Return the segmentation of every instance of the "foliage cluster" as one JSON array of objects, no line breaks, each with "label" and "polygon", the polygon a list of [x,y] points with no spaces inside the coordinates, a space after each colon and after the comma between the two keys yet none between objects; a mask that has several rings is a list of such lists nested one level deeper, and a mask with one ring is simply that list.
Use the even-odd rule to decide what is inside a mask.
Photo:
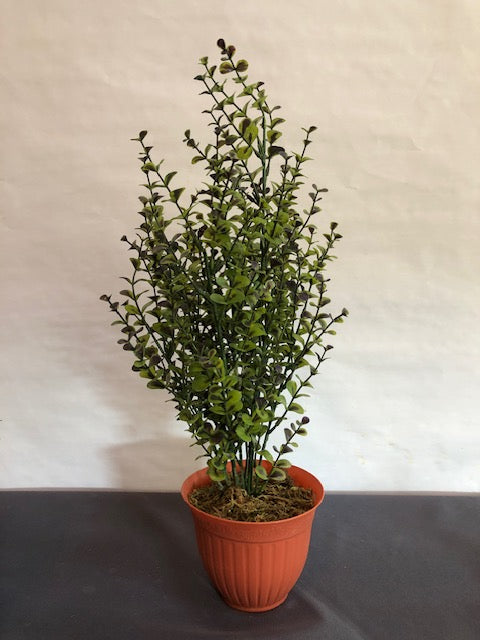
[{"label": "foliage cluster", "polygon": [[[211,104],[205,111],[213,131],[212,140],[205,147],[187,130],[183,141],[193,152],[192,162],[203,165],[207,178],[186,202],[184,188],[175,186],[176,171],[166,172],[154,161],[143,130],[135,140],[139,143],[145,194],[140,196],[142,220],[133,239],[122,238],[134,255],[130,259],[133,269],[120,303],[103,294],[123,334],[118,343],[134,354],[133,370],[146,380],[150,389],[166,389],[174,400],[180,420],[186,422],[195,443],[203,449],[212,481],[244,487],[250,495],[261,492],[267,481],[282,481],[290,463],[285,457],[297,444],[297,437],[305,435],[308,420],[300,401],[332,346],[324,340],[348,314],[346,309],[335,315],[328,312],[326,265],[333,258],[332,249],[341,236],[334,221],[320,240],[313,218],[320,210],[319,203],[327,189],[312,185],[307,208],[299,208],[298,192],[304,183],[304,164],[310,159],[305,155],[316,127],[306,127],[300,151],[289,153],[279,144],[283,119],[278,114],[279,106],[269,107],[263,83],[248,81],[246,60],[236,59],[235,49],[220,39],[221,59],[218,66],[201,57],[201,73],[195,77]],[[280,447],[267,448],[271,434],[283,425],[288,413],[297,415],[284,430],[284,442]]]}]

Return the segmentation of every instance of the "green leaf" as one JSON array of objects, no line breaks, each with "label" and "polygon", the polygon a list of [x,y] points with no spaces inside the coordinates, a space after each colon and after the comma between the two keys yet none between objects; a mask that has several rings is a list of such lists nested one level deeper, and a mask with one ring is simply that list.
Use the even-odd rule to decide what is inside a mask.
[{"label": "green leaf", "polygon": [[294,402],[289,405],[289,411],[296,412],[294,413],[302,414],[304,413],[304,409],[303,408],[300,404]]},{"label": "green leaf", "polygon": [[294,396],[297,390],[297,385],[295,381],[291,380],[287,382],[286,387],[288,391],[292,397]]},{"label": "green leaf", "polygon": [[130,314],[138,315],[139,313],[139,312],[138,308],[133,305],[128,304],[124,306],[125,311]]},{"label": "green leaf", "polygon": [[235,431],[237,435],[241,440],[245,442],[249,442],[251,441],[251,437],[246,431],[244,426],[240,425],[236,427]]},{"label": "green leaf", "polygon": [[274,463],[274,459],[273,456],[268,450],[264,449],[258,452],[258,456],[262,457],[267,461],[272,464]]},{"label": "green leaf", "polygon": [[266,335],[266,332],[263,326],[259,323],[252,323],[249,328],[248,333],[249,337],[250,337],[254,338],[259,336]]},{"label": "green leaf", "polygon": [[171,323],[164,321],[166,322],[158,322],[153,324],[151,328],[152,328],[152,330],[165,337],[171,337],[173,334],[173,327],[169,324]]},{"label": "green leaf", "polygon": [[173,178],[178,172],[176,171],[172,171],[165,176],[164,181],[167,187]]},{"label": "green leaf", "polygon": [[285,468],[283,469],[289,468],[292,466],[291,462],[286,459],[282,459],[278,460],[275,466],[277,468]]},{"label": "green leaf", "polygon": [[228,413],[232,413],[241,410],[243,406],[242,401],[242,393],[238,390],[232,389],[228,391],[227,400],[225,406]]},{"label": "green leaf", "polygon": [[170,199],[174,202],[178,202],[179,199],[185,188],[179,188],[172,190],[170,194]]},{"label": "green leaf", "polygon": [[215,280],[217,284],[221,287],[225,288],[229,286],[229,282],[228,281],[225,277],[221,276],[217,276]]},{"label": "green leaf", "polygon": [[208,388],[210,384],[210,379],[205,376],[199,376],[194,379],[192,383],[192,390],[198,392],[200,392]]},{"label": "green leaf", "polygon": [[227,299],[227,303],[232,304],[232,305],[241,302],[243,302],[244,298],[244,294],[241,290],[237,288],[233,288],[228,292]]},{"label": "green leaf", "polygon": [[272,144],[281,137],[282,133],[276,130],[271,130],[267,132],[267,137],[268,141]]},{"label": "green leaf", "polygon": [[278,155],[285,152],[285,150],[284,148],[279,146],[271,145],[269,148],[269,156],[272,157],[276,155]]},{"label": "green leaf", "polygon": [[245,413],[241,413],[241,418],[244,424],[248,426],[251,426],[253,423],[251,416]]},{"label": "green leaf", "polygon": [[166,389],[165,384],[160,381],[156,379],[152,379],[154,380],[150,380],[147,384],[147,388],[152,389]]},{"label": "green leaf", "polygon": [[268,480],[268,475],[264,467],[260,465],[255,466],[255,474],[262,480]]},{"label": "green leaf", "polygon": [[226,412],[224,408],[220,405],[214,405],[211,407],[211,411],[216,414],[219,415],[226,415]]},{"label": "green leaf", "polygon": [[237,62],[236,67],[237,71],[241,73],[246,71],[248,68],[248,63],[246,60],[242,59]]},{"label": "green leaf", "polygon": [[286,478],[286,473],[281,469],[277,467],[274,467],[270,473],[269,475],[269,479],[276,482],[281,482],[285,480]]},{"label": "green leaf", "polygon": [[221,295],[216,293],[212,293],[210,296],[211,301],[217,304],[226,305],[228,304],[224,297]]},{"label": "green leaf", "polygon": [[256,125],[252,122],[246,129],[244,132],[244,138],[249,145],[251,146],[257,137],[258,135],[258,129]]},{"label": "green leaf", "polygon": [[241,160],[247,160],[251,155],[253,151],[253,148],[249,146],[242,146],[237,149],[236,154],[237,152],[237,157]]},{"label": "green leaf", "polygon": [[250,118],[246,117],[241,122],[239,126],[241,133],[242,131],[243,135],[248,127],[252,122]]},{"label": "green leaf", "polygon": [[231,345],[233,349],[243,352],[247,352],[252,350],[256,348],[257,344],[254,342],[250,340],[245,340],[242,342],[238,343],[234,343]]},{"label": "green leaf", "polygon": [[222,74],[226,74],[231,72],[235,69],[230,61],[225,61],[220,64],[219,69],[220,73]]},{"label": "green leaf", "polygon": [[237,287],[244,288],[250,285],[251,280],[248,277],[241,274],[237,274],[234,279],[234,286]]},{"label": "green leaf", "polygon": [[211,467],[210,467],[207,472],[208,475],[213,482],[221,482],[225,480],[226,478],[226,472],[224,471],[216,470]]}]

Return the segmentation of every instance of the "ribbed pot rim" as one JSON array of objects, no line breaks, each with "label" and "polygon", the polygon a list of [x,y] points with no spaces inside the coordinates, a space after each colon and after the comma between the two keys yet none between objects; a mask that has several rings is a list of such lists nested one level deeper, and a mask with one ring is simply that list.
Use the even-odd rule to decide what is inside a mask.
[{"label": "ribbed pot rim", "polygon": [[[188,497],[192,489],[186,487],[195,476],[202,477],[207,476],[207,466],[190,474],[184,481],[181,488],[181,494],[182,498],[189,508],[200,517],[210,519],[214,521],[230,524],[233,526],[246,527],[274,527],[279,524],[299,522],[301,519],[310,517],[322,502],[324,498],[325,492],[323,485],[314,475],[300,467],[292,465],[288,471],[299,472],[304,476],[307,482],[298,486],[312,489],[316,497],[312,508],[299,515],[288,518],[263,522],[241,521],[219,517],[201,510],[190,503]],[[205,483],[199,484],[193,483],[193,489],[208,484],[212,482]]]}]

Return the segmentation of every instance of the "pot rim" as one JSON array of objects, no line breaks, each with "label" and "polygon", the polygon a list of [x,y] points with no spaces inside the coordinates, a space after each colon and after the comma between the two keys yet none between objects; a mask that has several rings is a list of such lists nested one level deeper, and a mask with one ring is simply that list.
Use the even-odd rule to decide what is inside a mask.
[{"label": "pot rim", "polygon": [[[247,521],[241,521],[217,516],[201,510],[192,504],[188,500],[191,490],[187,493],[186,484],[193,476],[203,474],[207,475],[207,467],[202,468],[193,472],[186,478],[182,484],[180,492],[183,500],[192,511],[202,517],[225,523],[230,523],[240,526],[274,526],[280,523],[283,524],[287,522],[297,522],[301,519],[307,517],[311,517],[322,502],[325,495],[325,491],[323,485],[313,474],[298,466],[292,465],[288,470],[299,471],[306,476],[309,482],[305,488],[311,488],[315,493],[315,488],[317,494],[312,507],[306,511],[293,517],[263,522]],[[212,483],[211,481],[199,486],[205,486]]]}]

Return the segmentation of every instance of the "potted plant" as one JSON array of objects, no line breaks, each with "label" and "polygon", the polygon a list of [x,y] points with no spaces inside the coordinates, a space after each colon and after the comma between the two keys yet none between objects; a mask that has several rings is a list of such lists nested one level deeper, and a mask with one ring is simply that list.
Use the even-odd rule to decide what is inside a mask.
[{"label": "potted plant", "polygon": [[[285,458],[306,434],[307,419],[300,401],[332,346],[324,341],[349,313],[344,309],[335,315],[328,312],[326,267],[340,235],[334,221],[319,243],[314,222],[325,188],[311,187],[308,206],[300,205],[299,192],[304,182],[304,168],[314,126],[302,130],[306,133],[299,151],[289,153],[279,143],[283,121],[276,106],[270,108],[262,82],[251,82],[247,75],[248,62],[235,56],[235,48],[220,40],[221,60],[217,66],[203,56],[197,80],[211,104],[205,111],[212,129],[211,140],[204,146],[187,130],[183,141],[193,150],[192,164],[201,163],[207,174],[201,187],[188,197],[176,182],[176,171],[166,171],[154,160],[144,130],[134,139],[141,145],[140,160],[144,178],[140,224],[133,239],[122,238],[132,252],[133,273],[126,278],[122,304],[103,294],[123,334],[119,343],[134,355],[133,370],[146,379],[148,388],[168,390],[179,414],[206,461],[206,467],[188,477],[181,490],[193,513],[200,551],[208,572],[229,605],[241,609],[262,612],[284,601],[304,566],[315,509],[323,498],[323,487],[313,476],[294,466]],[[271,447],[271,436],[280,430],[284,435],[283,443]],[[290,511],[278,507],[294,503]],[[273,503],[273,516],[265,511]]]}]

